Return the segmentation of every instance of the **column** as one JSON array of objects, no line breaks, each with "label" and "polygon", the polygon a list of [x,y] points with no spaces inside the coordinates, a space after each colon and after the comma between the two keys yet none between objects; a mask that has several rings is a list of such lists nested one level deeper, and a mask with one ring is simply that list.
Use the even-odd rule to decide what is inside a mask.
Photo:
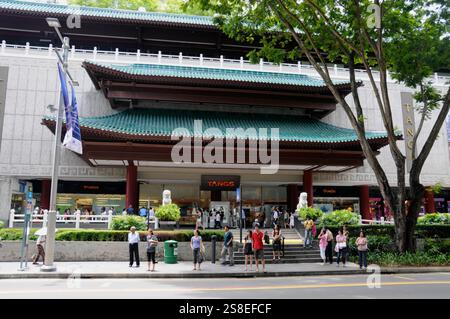
[{"label": "column", "polygon": [[433,213],[435,212],[435,208],[434,195],[433,190],[430,188],[426,188],[425,191],[424,195],[425,201],[425,213]]},{"label": "column", "polygon": [[360,186],[359,187],[359,195],[360,209],[360,213],[362,217],[362,219],[371,219],[369,198],[369,186],[367,185],[362,185]]},{"label": "column", "polygon": [[288,210],[289,212],[293,212],[295,211],[297,207],[299,194],[298,187],[296,184],[288,184],[287,187],[287,200]]},{"label": "column", "polygon": [[47,211],[50,207],[50,197],[51,183],[51,179],[41,180],[41,192],[40,209],[47,209]]},{"label": "column", "polygon": [[306,192],[308,196],[307,195],[307,199],[308,205],[309,207],[313,205],[313,180],[312,171],[304,171],[303,176],[303,192]]},{"label": "column", "polygon": [[138,193],[137,172],[137,166],[135,166],[131,164],[131,165],[127,166],[126,177],[126,208],[128,208],[130,204],[134,209],[136,214],[138,210]]}]

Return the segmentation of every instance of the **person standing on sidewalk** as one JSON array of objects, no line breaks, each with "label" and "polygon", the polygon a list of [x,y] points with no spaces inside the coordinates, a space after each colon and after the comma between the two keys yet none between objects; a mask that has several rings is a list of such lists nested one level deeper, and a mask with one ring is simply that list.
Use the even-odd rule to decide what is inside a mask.
[{"label": "person standing on sidewalk", "polygon": [[343,267],[345,267],[346,256],[347,250],[347,239],[342,228],[341,228],[338,233],[336,237],[336,242],[337,262],[337,266],[338,268],[341,260],[342,258]]},{"label": "person standing on sidewalk", "polygon": [[367,269],[367,258],[368,242],[364,232],[362,231],[361,231],[359,236],[356,240],[357,249],[358,249],[359,268],[362,269]]},{"label": "person standing on sidewalk", "polygon": [[253,256],[252,239],[252,231],[250,230],[249,229],[246,236],[244,239],[244,245],[245,265],[245,271],[247,271],[247,267],[249,261],[250,263],[250,271],[252,271]]},{"label": "person standing on sidewalk", "polygon": [[263,242],[264,234],[259,230],[259,226],[255,224],[255,229],[252,235],[252,239],[253,249],[255,256],[255,258],[256,268],[259,273],[259,261],[260,259],[262,264],[263,270],[264,273],[265,271],[265,265],[264,250],[264,246]]},{"label": "person standing on sidewalk", "polygon": [[277,260],[281,260],[281,239],[282,239],[280,227],[277,225],[276,225],[272,233],[272,237],[273,253],[273,262],[277,261],[276,260],[276,256],[278,257]]},{"label": "person standing on sidewalk", "polygon": [[228,253],[229,259],[229,264],[230,266],[234,266],[233,245],[233,235],[228,226],[225,226],[224,229],[225,232],[224,237],[224,242],[221,254],[222,264],[222,265],[226,265],[226,256]]},{"label": "person standing on sidewalk", "polygon": [[325,252],[326,258],[325,262],[329,261],[330,264],[334,263],[333,262],[333,248],[332,250],[333,240],[334,238],[332,232],[327,228],[326,227],[327,243],[326,250]]},{"label": "person standing on sidewalk", "polygon": [[307,215],[305,222],[304,221],[305,235],[304,248],[311,247],[312,247],[312,230],[314,223],[310,217],[308,216]]},{"label": "person standing on sidewalk", "polygon": [[137,269],[140,265],[139,253],[138,246],[140,240],[139,238],[139,234],[134,226],[132,226],[129,233],[128,233],[129,253],[129,267],[132,267],[134,262],[134,257],[136,261],[136,263]]},{"label": "person standing on sidewalk", "polygon": [[321,265],[325,265],[326,261],[326,248],[328,243],[327,242],[327,233],[325,228],[322,228],[320,234],[318,235],[320,252],[320,256],[323,261],[323,264]]},{"label": "person standing on sidewalk", "polygon": [[155,259],[156,253],[156,249],[158,242],[157,236],[155,235],[154,234],[152,229],[149,229],[147,237],[147,243],[148,243],[147,247],[148,267],[148,271],[149,271],[153,272],[155,267],[156,260]]},{"label": "person standing on sidewalk", "polygon": [[199,234],[198,229],[194,230],[194,235],[191,239],[191,241],[190,245],[193,252],[194,262],[194,266],[193,270],[197,270],[197,263],[198,265],[198,270],[201,270],[200,266],[203,260],[201,250],[203,246],[202,239],[202,238]]},{"label": "person standing on sidewalk", "polygon": [[37,252],[34,257],[33,260],[33,264],[38,264],[39,257],[42,256],[42,260],[44,264],[45,260],[45,256],[44,245],[46,241],[46,235],[39,235],[39,236],[36,243]]}]

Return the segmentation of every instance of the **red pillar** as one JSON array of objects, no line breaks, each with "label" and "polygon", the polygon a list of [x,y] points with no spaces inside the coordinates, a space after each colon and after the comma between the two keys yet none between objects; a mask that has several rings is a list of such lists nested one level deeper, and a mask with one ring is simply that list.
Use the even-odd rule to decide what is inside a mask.
[{"label": "red pillar", "polygon": [[287,187],[287,199],[288,211],[291,212],[295,211],[298,203],[298,199],[299,195],[298,186],[295,184],[288,184]]},{"label": "red pillar", "polygon": [[369,186],[367,185],[363,185],[359,186],[359,193],[360,209],[360,213],[362,217],[362,219],[371,219],[370,209],[369,198]]},{"label": "red pillar", "polygon": [[51,184],[51,180],[42,180],[41,183],[41,198],[40,203],[41,209],[47,209],[47,211],[50,207],[50,202]]},{"label": "red pillar", "polygon": [[136,214],[138,207],[138,193],[137,172],[137,166],[132,165],[128,165],[130,166],[127,166],[126,177],[126,207],[128,208],[130,204],[134,209]]},{"label": "red pillar", "polygon": [[432,189],[425,189],[424,198],[425,196],[425,213],[434,213],[435,211],[435,205],[434,198],[434,194]]},{"label": "red pillar", "polygon": [[308,205],[309,207],[313,205],[313,180],[312,171],[304,171],[303,176],[303,192],[306,192],[308,196],[307,195],[307,199]]}]

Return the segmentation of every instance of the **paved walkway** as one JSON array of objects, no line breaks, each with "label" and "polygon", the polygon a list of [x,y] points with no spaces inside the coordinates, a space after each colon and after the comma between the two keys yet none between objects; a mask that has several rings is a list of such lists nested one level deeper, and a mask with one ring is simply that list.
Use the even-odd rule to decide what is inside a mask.
[{"label": "paved walkway", "polygon": [[[245,267],[242,265],[236,265],[232,267],[206,262],[202,265],[202,270],[193,271],[193,266],[191,262],[180,262],[176,264],[166,264],[159,262],[156,266],[156,272],[151,272],[147,271],[147,263],[141,263],[141,268],[129,268],[127,262],[56,262],[57,272],[44,272],[40,271],[40,265],[28,264],[28,270],[22,271],[18,270],[19,266],[19,262],[2,262],[0,265],[0,279],[21,278],[68,278],[69,276],[85,278],[215,278],[238,277],[269,277],[292,276],[310,276],[333,275],[366,274],[373,272],[368,272],[359,270],[358,266],[352,263],[347,264],[347,267],[337,267],[336,264],[330,265],[323,265],[319,263],[293,264],[274,264],[266,266],[266,272],[244,271]],[[385,268],[381,269],[382,273],[450,272],[450,267],[438,267],[410,268]]]}]

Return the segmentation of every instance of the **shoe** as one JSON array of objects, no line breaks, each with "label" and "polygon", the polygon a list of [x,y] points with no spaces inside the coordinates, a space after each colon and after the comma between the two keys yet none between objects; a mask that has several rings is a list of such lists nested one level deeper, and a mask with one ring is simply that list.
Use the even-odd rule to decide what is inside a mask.
[{"label": "shoe", "polygon": [[32,264],[37,265],[38,263],[37,262],[33,262]]}]

